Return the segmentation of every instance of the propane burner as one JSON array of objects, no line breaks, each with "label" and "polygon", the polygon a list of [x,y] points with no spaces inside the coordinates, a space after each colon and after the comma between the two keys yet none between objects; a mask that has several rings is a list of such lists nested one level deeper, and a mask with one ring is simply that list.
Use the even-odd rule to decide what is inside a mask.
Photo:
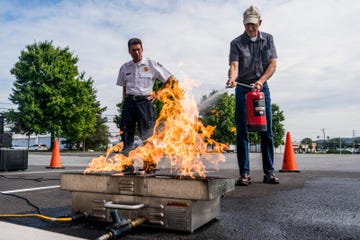
[{"label": "propane burner", "polygon": [[170,174],[130,175],[104,172],[95,174],[67,173],[61,174],[61,189],[71,191],[72,199],[72,212],[86,212],[90,218],[100,221],[112,222],[111,211],[117,210],[122,217],[128,219],[135,219],[144,217],[146,226],[153,227],[191,232],[220,215],[220,198],[226,193],[234,189],[235,180],[231,179],[218,177],[194,178]]},{"label": "propane burner", "polygon": [[213,176],[209,176],[203,177],[196,173],[192,173],[192,175],[190,176],[185,176],[180,173],[174,172],[176,173],[168,173],[170,174],[162,173],[155,173],[161,170],[157,169],[154,169],[154,171],[149,173],[145,173],[147,172],[141,170],[134,172],[111,171],[91,171],[84,174],[85,175],[107,175],[117,177],[128,176],[147,177],[164,178],[168,178],[184,180],[204,180],[209,179],[218,178],[220,177]]}]

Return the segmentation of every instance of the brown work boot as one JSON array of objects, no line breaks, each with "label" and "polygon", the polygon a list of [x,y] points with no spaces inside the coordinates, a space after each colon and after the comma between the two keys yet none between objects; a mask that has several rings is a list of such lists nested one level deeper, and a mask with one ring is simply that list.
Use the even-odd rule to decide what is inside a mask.
[{"label": "brown work boot", "polygon": [[270,184],[279,184],[279,178],[276,177],[274,173],[270,173],[265,175],[264,174],[263,183]]},{"label": "brown work boot", "polygon": [[251,184],[251,178],[249,174],[245,173],[246,174],[241,174],[239,180],[236,181],[235,185],[238,186],[249,186],[247,185]]}]

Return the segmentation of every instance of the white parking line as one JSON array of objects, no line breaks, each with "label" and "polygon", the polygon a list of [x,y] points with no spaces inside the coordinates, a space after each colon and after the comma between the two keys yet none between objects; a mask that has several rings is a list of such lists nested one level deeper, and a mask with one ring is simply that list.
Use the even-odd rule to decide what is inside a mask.
[{"label": "white parking line", "polygon": [[41,171],[25,172],[7,172],[4,174],[2,174],[0,171],[0,175],[17,175],[32,174],[37,174],[50,173],[54,173],[71,172],[82,172],[85,170],[49,170],[45,171]]},{"label": "white parking line", "polygon": [[25,192],[41,190],[51,189],[55,188],[59,188],[61,186],[59,185],[52,185],[54,186],[49,186],[33,188],[29,188],[13,190],[3,191],[0,193],[4,194],[17,193],[21,192]]}]

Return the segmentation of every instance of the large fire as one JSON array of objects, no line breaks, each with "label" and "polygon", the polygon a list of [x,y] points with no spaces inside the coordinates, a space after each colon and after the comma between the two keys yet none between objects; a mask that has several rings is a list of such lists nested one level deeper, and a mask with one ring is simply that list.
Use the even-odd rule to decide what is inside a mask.
[{"label": "large fire", "polygon": [[[197,173],[201,177],[205,177],[205,162],[217,167],[218,162],[225,162],[225,158],[222,153],[225,145],[217,142],[211,138],[213,132],[216,127],[210,126],[204,126],[202,122],[198,119],[198,111],[195,99],[190,97],[180,85],[180,83],[174,79],[162,89],[158,91],[158,99],[164,103],[159,117],[156,121],[154,129],[153,136],[147,139],[145,144],[136,148],[130,152],[128,157],[121,154],[110,155],[114,149],[109,148],[106,155],[93,159],[84,173],[104,171],[122,171],[125,165],[129,165],[134,164],[135,168],[143,165],[144,169],[158,165],[162,161],[167,161],[171,164],[171,173],[177,172],[182,176],[188,176],[194,178]],[[208,146],[212,147],[212,154],[208,154]],[[116,145],[112,148],[119,148],[120,151],[122,146]]]}]

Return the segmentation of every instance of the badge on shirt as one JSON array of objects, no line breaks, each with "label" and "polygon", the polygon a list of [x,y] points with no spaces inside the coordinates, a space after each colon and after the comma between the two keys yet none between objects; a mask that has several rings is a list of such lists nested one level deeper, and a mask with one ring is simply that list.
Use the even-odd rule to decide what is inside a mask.
[{"label": "badge on shirt", "polygon": [[147,66],[144,67],[144,72],[148,72],[149,71],[149,67]]}]

